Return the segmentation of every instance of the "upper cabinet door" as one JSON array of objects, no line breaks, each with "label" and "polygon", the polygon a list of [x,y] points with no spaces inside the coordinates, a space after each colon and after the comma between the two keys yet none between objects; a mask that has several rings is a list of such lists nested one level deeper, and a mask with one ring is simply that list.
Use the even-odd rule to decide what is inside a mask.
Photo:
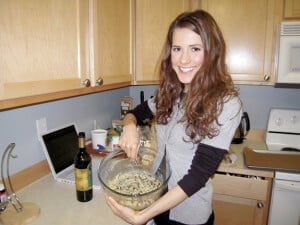
[{"label": "upper cabinet door", "polygon": [[87,50],[88,2],[83,0],[49,0],[45,1],[35,0],[0,0],[0,91],[0,100],[34,95],[72,89],[81,87],[81,81],[85,79],[88,71],[89,61]]},{"label": "upper cabinet door", "polygon": [[300,1],[298,0],[284,0],[284,19],[300,19]]},{"label": "upper cabinet door", "polygon": [[170,23],[183,11],[191,9],[192,5],[197,5],[197,1],[175,0],[136,0],[136,35],[135,58],[135,84],[144,84],[158,82],[158,76],[155,72],[163,46]]},{"label": "upper cabinet door", "polygon": [[90,25],[91,41],[90,49],[91,59],[91,69],[92,83],[96,85],[101,81],[105,84],[110,84],[124,82],[130,82],[133,78],[132,60],[133,56],[132,51],[133,41],[133,36],[132,34],[134,29],[133,24],[134,15],[133,14],[134,0],[90,0],[90,21],[93,21]]},{"label": "upper cabinet door", "polygon": [[235,82],[245,84],[273,84],[273,69],[276,34],[276,28],[282,17],[282,2],[277,0],[253,0],[249,1],[245,0],[202,0],[203,8],[212,14],[221,28],[227,45],[227,62],[229,70]]}]

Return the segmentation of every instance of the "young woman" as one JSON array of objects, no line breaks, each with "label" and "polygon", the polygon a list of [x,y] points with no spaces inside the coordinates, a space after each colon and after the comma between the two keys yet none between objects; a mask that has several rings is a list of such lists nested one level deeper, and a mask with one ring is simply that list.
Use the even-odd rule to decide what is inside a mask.
[{"label": "young woman", "polygon": [[199,10],[192,12],[187,12],[180,15],[172,22],[169,28],[165,45],[163,51],[160,67],[160,83],[154,97],[146,101],[125,116],[123,131],[119,144],[126,152],[129,157],[135,160],[137,156],[139,141],[137,126],[143,119],[154,118],[156,128],[158,151],[165,151],[171,166],[172,174],[168,184],[168,190],[162,197],[147,208],[141,211],[134,211],[120,205],[110,197],[106,196],[107,202],[115,214],[119,216],[131,224],[144,224],[153,218],[157,225],[190,224],[213,224],[214,220],[212,205],[212,197],[213,189],[210,178],[214,174],[225,154],[228,150],[235,131],[240,121],[242,112],[241,103],[225,64],[226,47],[221,31],[212,16],[203,10]]}]

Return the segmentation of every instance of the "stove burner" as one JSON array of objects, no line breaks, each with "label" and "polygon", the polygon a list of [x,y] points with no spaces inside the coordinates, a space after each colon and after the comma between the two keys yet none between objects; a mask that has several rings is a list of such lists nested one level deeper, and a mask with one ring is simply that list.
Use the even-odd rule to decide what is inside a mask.
[{"label": "stove burner", "polygon": [[282,151],[289,151],[296,152],[300,152],[300,149],[291,147],[285,147],[280,150]]}]

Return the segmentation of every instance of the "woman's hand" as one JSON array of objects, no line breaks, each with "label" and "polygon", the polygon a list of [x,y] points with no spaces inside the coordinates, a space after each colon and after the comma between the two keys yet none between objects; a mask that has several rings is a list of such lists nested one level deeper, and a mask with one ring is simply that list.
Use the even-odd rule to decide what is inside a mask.
[{"label": "woman's hand", "polygon": [[146,223],[148,221],[142,221],[141,217],[139,216],[139,212],[129,208],[123,206],[119,204],[111,197],[106,194],[105,195],[106,201],[108,205],[112,210],[114,214],[121,218],[130,224],[135,225],[142,225]]},{"label": "woman's hand", "polygon": [[106,194],[105,195],[106,201],[109,206],[112,210],[114,214],[118,216],[127,222],[134,225],[142,225],[156,216],[176,206],[189,197],[186,194],[179,185],[177,185],[170,189],[166,194],[161,197],[156,201],[146,208],[140,211],[135,211],[129,208],[123,206],[117,203],[116,201]]},{"label": "woman's hand", "polygon": [[137,160],[138,151],[139,147],[139,136],[136,124],[135,117],[131,114],[127,114],[125,117],[123,123],[124,121],[123,131],[120,138],[119,142],[119,146],[126,152],[127,156],[133,160]]}]

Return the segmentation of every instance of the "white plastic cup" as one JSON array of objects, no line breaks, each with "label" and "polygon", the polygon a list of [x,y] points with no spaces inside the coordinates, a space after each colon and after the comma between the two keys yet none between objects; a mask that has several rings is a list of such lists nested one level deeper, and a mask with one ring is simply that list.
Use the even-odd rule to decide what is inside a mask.
[{"label": "white plastic cup", "polygon": [[106,147],[107,131],[108,130],[100,129],[96,129],[91,131],[92,143],[93,149],[98,150],[104,150]]}]

